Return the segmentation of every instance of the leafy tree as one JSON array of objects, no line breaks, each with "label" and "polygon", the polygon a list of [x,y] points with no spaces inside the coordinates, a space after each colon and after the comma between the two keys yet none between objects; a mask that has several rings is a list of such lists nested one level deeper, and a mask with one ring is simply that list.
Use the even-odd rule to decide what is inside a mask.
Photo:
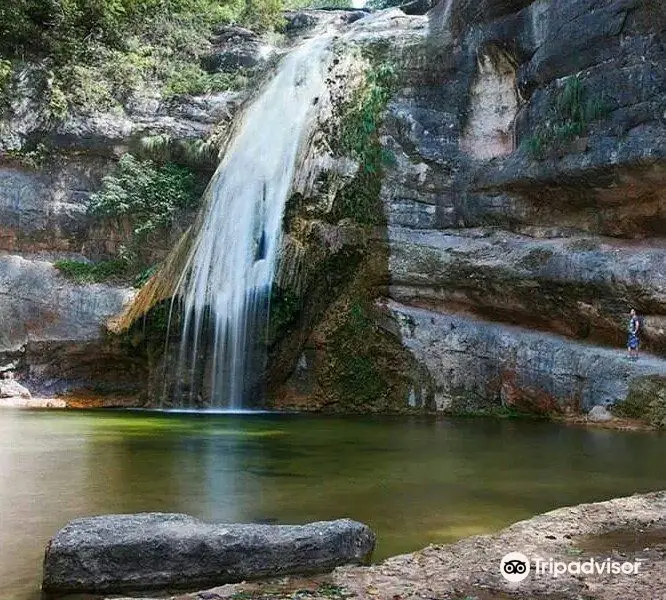
[{"label": "leafy tree", "polygon": [[272,30],[282,25],[283,20],[282,15],[282,11],[284,7],[283,0],[246,0],[245,5],[245,9],[242,15],[242,20],[245,25],[257,30]]},{"label": "leafy tree", "polygon": [[80,111],[106,111],[123,104],[147,83],[169,95],[194,94],[227,90],[242,82],[240,78],[208,73],[201,68],[201,56],[210,49],[211,32],[216,24],[235,23],[261,30],[269,30],[281,26],[283,0],[0,0],[0,101],[9,94],[6,89],[14,67],[5,61],[34,60],[42,64],[43,88],[46,114],[56,121],[64,119],[73,106]]}]

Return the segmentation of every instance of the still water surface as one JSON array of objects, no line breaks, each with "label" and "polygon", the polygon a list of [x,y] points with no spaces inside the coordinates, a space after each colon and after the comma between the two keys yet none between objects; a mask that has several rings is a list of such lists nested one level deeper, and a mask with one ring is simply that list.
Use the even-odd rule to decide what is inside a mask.
[{"label": "still water surface", "polygon": [[42,552],[47,540],[70,519],[94,514],[151,511],[184,512],[206,520],[289,523],[348,517],[368,522],[379,535],[375,559],[417,549],[431,542],[449,542],[465,536],[498,529],[510,523],[562,505],[666,488],[666,435],[571,428],[542,422],[387,418],[344,418],[277,415],[218,415],[111,412],[5,411],[0,411],[0,600],[31,600],[38,597]]}]

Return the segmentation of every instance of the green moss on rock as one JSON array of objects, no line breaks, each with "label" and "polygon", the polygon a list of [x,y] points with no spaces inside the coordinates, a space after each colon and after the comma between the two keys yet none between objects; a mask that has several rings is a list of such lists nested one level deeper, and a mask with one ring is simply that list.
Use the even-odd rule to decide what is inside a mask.
[{"label": "green moss on rock", "polygon": [[291,290],[274,287],[271,294],[269,328],[268,335],[269,345],[273,343],[281,336],[285,335],[297,322],[303,307],[304,298],[295,293]]},{"label": "green moss on rock", "polygon": [[[294,195],[288,204],[285,216],[285,229],[298,247],[307,266],[307,281],[301,286],[302,304],[294,303],[283,290],[273,307],[276,323],[283,331],[271,359],[273,373],[280,375],[292,368],[298,357],[307,355],[306,365],[284,384],[274,376],[272,397],[279,406],[350,413],[367,412],[402,412],[427,408],[430,383],[400,339],[399,327],[378,299],[385,295],[388,282],[388,249],[380,233],[386,222],[380,195],[383,168],[391,158],[382,146],[379,134],[384,111],[390,97],[394,76],[393,68],[384,61],[371,60],[363,82],[337,109],[337,120],[329,132],[329,145],[338,156],[354,159],[359,166],[355,176],[335,192],[331,205]],[[319,194],[328,194],[331,188],[328,176],[323,174]],[[324,214],[307,209],[323,204],[331,206]],[[344,241],[342,251],[338,243],[325,242],[337,238]],[[351,228],[357,232],[354,236],[344,235]],[[327,232],[321,236],[311,235],[316,231]]]},{"label": "green moss on rock", "polygon": [[340,323],[332,332],[329,339],[330,356],[327,371],[334,389],[343,404],[375,404],[382,401],[385,394],[384,379],[376,363],[375,346],[383,341],[377,338],[376,324],[371,318],[368,310],[359,299],[354,299],[346,307]]},{"label": "green moss on rock", "polygon": [[660,429],[666,429],[666,377],[656,376],[648,376],[634,379],[630,382],[628,395],[625,400],[614,407],[613,412],[619,416],[640,420]]},{"label": "green moss on rock", "polygon": [[336,199],[334,209],[331,214],[331,219],[335,221],[345,218],[349,218],[362,225],[381,225],[385,223],[380,197],[381,179],[377,174],[361,170],[353,180],[340,191]]}]

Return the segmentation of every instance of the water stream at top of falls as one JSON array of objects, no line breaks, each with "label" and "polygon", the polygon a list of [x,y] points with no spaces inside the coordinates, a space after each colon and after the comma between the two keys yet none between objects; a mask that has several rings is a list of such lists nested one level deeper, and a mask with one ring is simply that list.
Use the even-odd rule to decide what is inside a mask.
[{"label": "water stream at top of falls", "polygon": [[[178,379],[189,391],[189,405],[239,408],[253,388],[257,374],[263,371],[266,351],[264,335],[271,289],[279,252],[284,207],[289,196],[301,145],[312,128],[318,99],[325,90],[325,79],[332,33],[326,32],[303,42],[284,58],[273,78],[246,111],[208,188],[202,224],[196,236],[178,287],[183,313]],[[199,391],[195,383],[204,364],[205,382]],[[186,396],[182,387],[178,396]]]}]

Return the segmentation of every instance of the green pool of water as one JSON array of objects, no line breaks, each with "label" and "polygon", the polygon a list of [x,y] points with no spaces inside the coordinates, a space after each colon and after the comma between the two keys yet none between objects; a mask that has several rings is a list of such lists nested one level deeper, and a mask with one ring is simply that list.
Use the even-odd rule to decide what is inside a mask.
[{"label": "green pool of water", "polygon": [[666,435],[581,429],[540,422],[403,418],[343,418],[277,415],[191,415],[119,412],[4,411],[0,411],[0,599],[23,600],[38,598],[42,553],[49,538],[71,518],[106,513],[153,511],[184,512],[206,520],[281,523],[295,523],[348,516],[369,523],[378,534],[377,560],[436,542],[449,542],[469,535],[496,530],[507,524],[559,506],[666,488]]}]

